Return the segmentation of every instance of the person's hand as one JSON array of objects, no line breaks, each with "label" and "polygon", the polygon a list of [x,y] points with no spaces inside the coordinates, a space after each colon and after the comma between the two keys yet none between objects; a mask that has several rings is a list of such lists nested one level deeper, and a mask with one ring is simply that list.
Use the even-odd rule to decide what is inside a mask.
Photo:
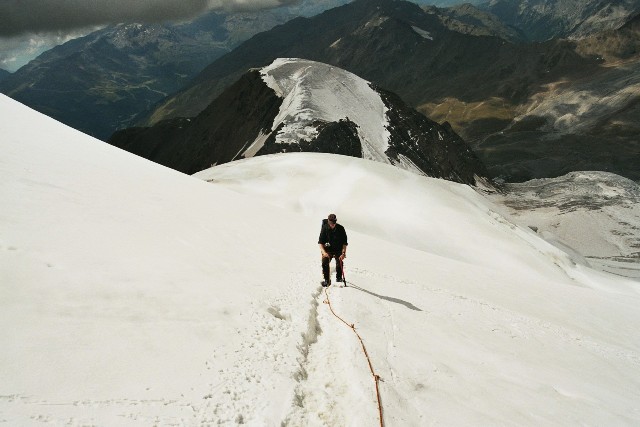
[{"label": "person's hand", "polygon": [[329,254],[325,251],[323,251],[322,254],[322,258],[328,258],[329,256]]},{"label": "person's hand", "polygon": [[341,255],[339,258],[341,262],[342,261],[346,258],[346,254],[344,253],[342,254]]}]

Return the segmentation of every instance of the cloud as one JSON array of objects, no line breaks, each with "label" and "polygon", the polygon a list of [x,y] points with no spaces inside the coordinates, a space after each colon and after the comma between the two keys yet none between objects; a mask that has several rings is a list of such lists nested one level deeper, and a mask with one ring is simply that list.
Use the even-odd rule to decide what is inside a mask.
[{"label": "cloud", "polygon": [[131,22],[151,23],[192,18],[208,10],[244,11],[278,7],[298,3],[299,0],[108,0],[1,0],[0,5],[0,37],[11,37],[29,33],[46,33],[58,31],[65,31],[92,26]]},{"label": "cloud", "polygon": [[303,0],[258,0],[260,1],[252,0],[209,0],[209,4],[212,9],[216,9],[235,12],[246,11],[253,11],[263,9],[275,8],[299,3]]},{"label": "cloud", "polygon": [[97,30],[101,27],[89,27],[83,29],[70,32],[65,32],[59,31],[43,34],[27,34],[6,38],[0,37],[0,68],[13,72],[43,52],[68,41]]}]

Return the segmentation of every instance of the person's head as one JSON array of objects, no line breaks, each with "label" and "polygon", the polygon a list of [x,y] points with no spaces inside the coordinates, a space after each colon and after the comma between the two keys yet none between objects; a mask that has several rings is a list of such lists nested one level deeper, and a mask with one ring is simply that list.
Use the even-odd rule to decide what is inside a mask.
[{"label": "person's head", "polygon": [[334,228],[337,222],[337,218],[335,214],[334,215],[333,213],[328,216],[328,223],[331,228]]}]

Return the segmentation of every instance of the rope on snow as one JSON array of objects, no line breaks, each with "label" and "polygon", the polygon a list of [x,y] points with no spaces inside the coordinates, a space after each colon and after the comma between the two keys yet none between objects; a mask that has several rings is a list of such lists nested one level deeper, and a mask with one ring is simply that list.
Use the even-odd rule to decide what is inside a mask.
[{"label": "rope on snow", "polygon": [[374,379],[376,392],[379,415],[380,426],[384,427],[383,422],[383,414],[380,395],[379,386],[380,376],[376,374],[374,370],[369,356],[364,343],[361,337],[357,332],[354,324],[350,324],[336,314],[332,307],[327,289],[326,287],[324,290],[325,291],[326,299],[324,303],[328,304],[329,307],[332,314],[351,329],[359,340],[366,358],[372,375]]}]

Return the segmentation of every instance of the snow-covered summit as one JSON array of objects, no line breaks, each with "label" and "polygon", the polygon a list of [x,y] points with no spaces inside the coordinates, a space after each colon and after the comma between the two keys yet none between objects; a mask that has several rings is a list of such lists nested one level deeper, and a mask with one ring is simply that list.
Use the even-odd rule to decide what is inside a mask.
[{"label": "snow-covered summit", "polygon": [[485,167],[465,142],[446,123],[441,125],[429,119],[406,104],[396,95],[372,84],[353,74],[334,66],[302,59],[282,58],[261,69],[251,69],[230,86],[194,119],[187,122],[178,119],[157,124],[150,128],[124,130],[115,134],[108,143],[175,169],[190,174],[230,161],[262,155],[289,152],[317,152],[347,155],[389,164],[423,175],[474,185],[477,176],[487,176]]},{"label": "snow-covered summit", "polygon": [[3,137],[0,141],[0,385],[0,419],[11,426],[41,423],[83,425],[377,425],[374,385],[362,351],[351,330],[332,316],[321,294],[317,238],[321,219],[333,210],[348,231],[347,288],[328,288],[333,309],[357,327],[379,376],[385,425],[631,425],[640,423],[637,403],[640,399],[640,318],[637,283],[574,265],[570,256],[539,239],[534,233],[510,223],[467,186],[422,177],[387,165],[350,157],[313,153],[292,153],[248,159],[203,172],[207,183],[138,158],[71,129],[0,95]]},{"label": "snow-covered summit", "polygon": [[[432,121],[405,104],[399,97],[345,70],[327,64],[296,58],[280,58],[260,70],[263,80],[283,101],[271,127],[271,135],[261,134],[249,148],[243,152],[243,157],[251,157],[257,153],[266,154],[290,151],[315,151],[350,155],[389,164],[420,174],[465,183],[475,183],[475,176],[485,176],[486,170],[467,144],[447,125],[441,125]],[[327,137],[327,125],[332,126],[333,134]],[[354,145],[355,138],[356,150],[346,148]]]},{"label": "snow-covered summit", "polygon": [[284,101],[272,126],[274,130],[283,125],[276,137],[276,143],[297,143],[302,139],[311,139],[317,135],[317,121],[336,122],[342,119],[349,119],[357,125],[362,147],[362,157],[366,159],[390,163],[385,153],[389,146],[389,134],[387,127],[386,107],[379,94],[371,88],[369,82],[345,70],[326,64],[307,60],[291,58],[280,58],[260,70],[264,80]]}]

